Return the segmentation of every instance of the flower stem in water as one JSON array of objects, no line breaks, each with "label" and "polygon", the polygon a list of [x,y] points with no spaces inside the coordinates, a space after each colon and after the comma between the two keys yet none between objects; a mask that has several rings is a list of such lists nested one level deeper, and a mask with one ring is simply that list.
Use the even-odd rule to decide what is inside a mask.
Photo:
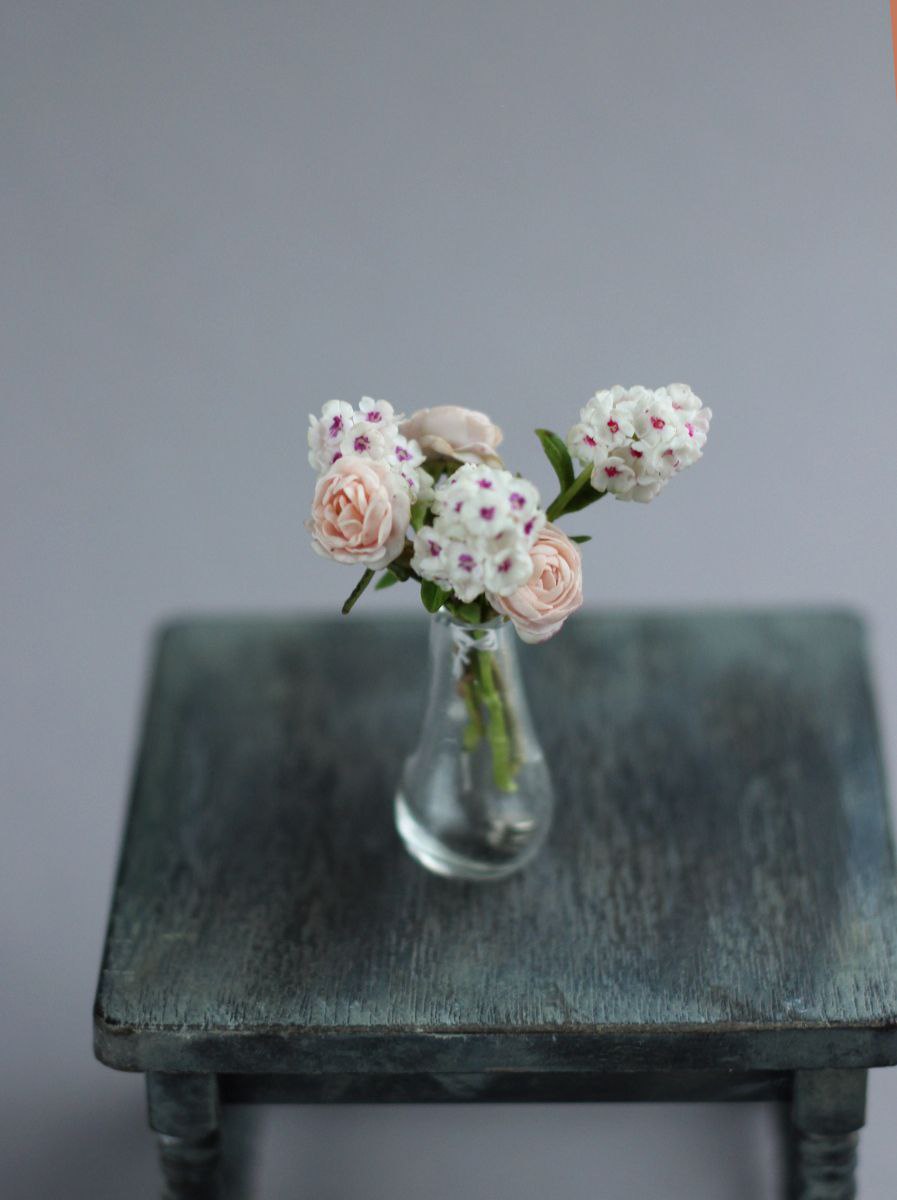
[{"label": "flower stem in water", "polygon": [[491,651],[479,650],[476,654],[479,687],[488,716],[488,737],[492,754],[492,771],[495,784],[501,791],[514,792],[516,788],[510,743],[502,698],[497,689],[493,669],[493,657]]},{"label": "flower stem in water", "polygon": [[477,747],[483,734],[483,719],[476,696],[477,688],[477,682],[475,676],[467,670],[458,683],[458,689],[464,702],[468,717],[463,736],[463,746],[465,751],[471,752]]}]

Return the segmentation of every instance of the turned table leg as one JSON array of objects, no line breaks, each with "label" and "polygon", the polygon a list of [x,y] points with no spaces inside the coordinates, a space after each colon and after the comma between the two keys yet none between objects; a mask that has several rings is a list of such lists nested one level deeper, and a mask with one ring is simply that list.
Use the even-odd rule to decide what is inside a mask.
[{"label": "turned table leg", "polygon": [[146,1076],[150,1126],[157,1133],[163,1177],[163,1200],[219,1200],[221,1193],[220,1166],[220,1123],[217,1079],[214,1075],[151,1073]]},{"label": "turned table leg", "polygon": [[790,1195],[795,1200],[852,1200],[856,1195],[855,1173],[859,1132],[865,1122],[866,1070],[826,1069],[797,1071],[795,1075],[791,1117],[793,1140],[791,1158],[792,1175]]}]

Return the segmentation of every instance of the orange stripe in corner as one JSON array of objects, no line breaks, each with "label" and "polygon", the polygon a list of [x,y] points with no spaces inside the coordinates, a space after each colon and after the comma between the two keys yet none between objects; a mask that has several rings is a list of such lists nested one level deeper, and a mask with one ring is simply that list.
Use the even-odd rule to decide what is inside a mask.
[{"label": "orange stripe in corner", "polygon": [[893,49],[894,55],[895,79],[895,88],[897,88],[897,0],[890,0],[890,7]]}]

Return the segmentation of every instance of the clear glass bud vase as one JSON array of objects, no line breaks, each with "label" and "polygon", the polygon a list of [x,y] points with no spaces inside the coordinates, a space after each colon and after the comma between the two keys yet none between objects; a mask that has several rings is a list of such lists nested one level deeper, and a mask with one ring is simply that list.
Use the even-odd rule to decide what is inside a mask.
[{"label": "clear glass bud vase", "polygon": [[459,622],[442,609],[431,622],[430,645],[431,674],[429,700],[418,746],[405,765],[395,804],[397,827],[409,852],[428,869],[441,875],[471,880],[496,880],[521,868],[535,855],[547,835],[553,808],[553,790],[550,775],[531,719],[517,663],[517,636],[512,625],[499,619],[480,626]]}]

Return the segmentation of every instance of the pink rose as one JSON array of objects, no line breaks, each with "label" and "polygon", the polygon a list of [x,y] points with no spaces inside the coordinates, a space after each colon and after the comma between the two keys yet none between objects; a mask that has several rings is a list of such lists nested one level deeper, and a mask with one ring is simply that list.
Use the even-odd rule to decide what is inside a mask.
[{"label": "pink rose", "polygon": [[386,566],[402,552],[410,516],[410,498],[406,481],[382,462],[355,455],[348,455],[338,459],[319,479],[315,489],[311,519],[307,522],[314,550],[322,556],[347,564],[355,564],[374,570]]},{"label": "pink rose", "polygon": [[582,606],[583,601],[580,552],[577,545],[552,524],[546,524],[539,533],[531,551],[534,567],[530,580],[507,597],[488,593],[488,599],[496,611],[510,618],[522,640],[528,643],[537,643],[547,640],[559,631],[568,617]]},{"label": "pink rose", "polygon": [[447,457],[464,462],[482,462],[500,465],[501,461],[495,449],[502,440],[503,433],[485,414],[459,406],[447,405],[417,411],[400,425],[400,431],[404,437],[416,441],[427,458]]}]

